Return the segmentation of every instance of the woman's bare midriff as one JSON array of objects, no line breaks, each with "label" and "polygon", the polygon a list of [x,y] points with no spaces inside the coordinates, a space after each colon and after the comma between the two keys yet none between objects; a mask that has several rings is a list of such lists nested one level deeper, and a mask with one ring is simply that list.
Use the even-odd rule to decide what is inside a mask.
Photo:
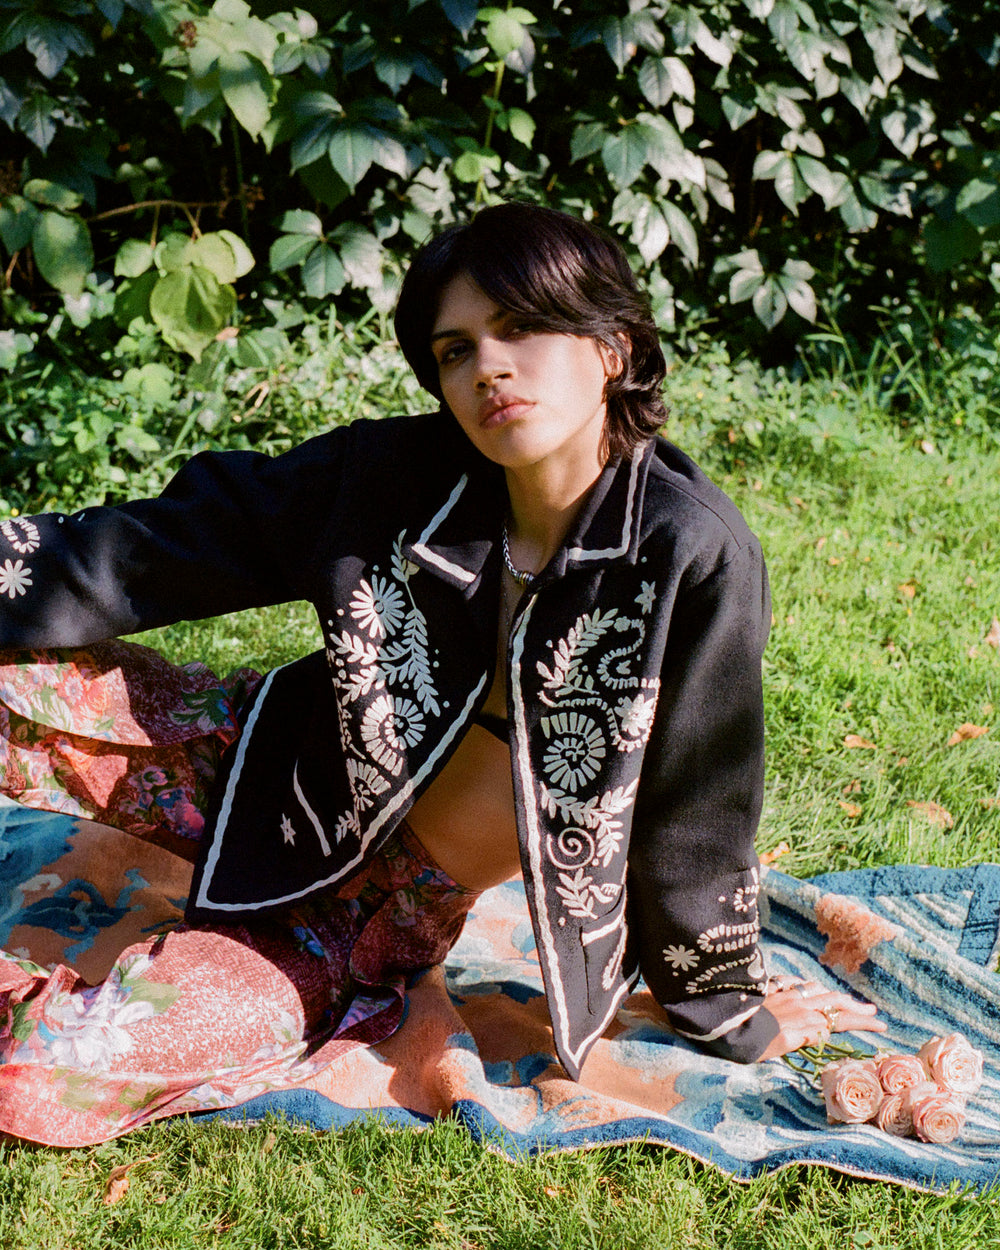
[{"label": "woman's bare midriff", "polygon": [[[456,882],[470,889],[483,890],[520,874],[520,868],[509,747],[481,726],[472,724],[447,764],[406,816],[409,824],[429,854]],[[484,709],[506,719],[504,689],[499,672]]]}]

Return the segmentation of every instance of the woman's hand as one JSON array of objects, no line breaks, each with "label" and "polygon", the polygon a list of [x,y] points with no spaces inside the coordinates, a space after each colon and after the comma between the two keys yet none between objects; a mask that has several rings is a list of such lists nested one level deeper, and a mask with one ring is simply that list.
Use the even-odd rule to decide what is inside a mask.
[{"label": "woman's hand", "polygon": [[838,991],[828,991],[817,982],[791,977],[775,977],[771,979],[764,1006],[778,1022],[779,1032],[762,1054],[761,1060],[777,1057],[806,1045],[818,1045],[829,1040],[833,1033],[849,1031],[885,1032],[886,1024],[877,1018],[875,1005]]}]

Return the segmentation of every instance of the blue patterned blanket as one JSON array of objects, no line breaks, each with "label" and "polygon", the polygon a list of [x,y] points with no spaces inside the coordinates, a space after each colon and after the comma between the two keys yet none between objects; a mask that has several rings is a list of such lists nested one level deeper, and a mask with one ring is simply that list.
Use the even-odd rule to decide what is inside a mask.
[{"label": "blue patterned blanket", "polygon": [[[893,1138],[868,1125],[828,1124],[820,1095],[808,1080],[779,1060],[745,1067],[704,1055],[670,1033],[647,992],[634,994],[588,1060],[579,1083],[569,1081],[556,1062],[522,886],[512,882],[483,894],[445,968],[430,971],[411,989],[407,1020],[396,1035],[374,1050],[355,1052],[304,1086],[265,1094],[221,1115],[252,1122],[271,1110],[324,1129],[375,1116],[385,1122],[416,1127],[449,1113],[488,1148],[512,1156],[643,1140],[679,1149],[742,1180],[800,1162],[929,1190],[1000,1185],[1000,977],[997,973],[1000,864],[961,869],[897,867],[827,875],[801,882],[771,868],[765,875],[765,938],[770,970],[810,977],[873,999],[890,1027],[886,1039],[858,1034],[850,1039],[860,1048],[914,1052],[932,1035],[960,1031],[986,1053],[985,1085],[971,1100],[962,1137],[948,1146]],[[81,821],[0,804],[0,944],[19,953],[73,963],[92,981],[100,976],[100,962],[153,928],[178,919],[185,870],[166,853]]]}]

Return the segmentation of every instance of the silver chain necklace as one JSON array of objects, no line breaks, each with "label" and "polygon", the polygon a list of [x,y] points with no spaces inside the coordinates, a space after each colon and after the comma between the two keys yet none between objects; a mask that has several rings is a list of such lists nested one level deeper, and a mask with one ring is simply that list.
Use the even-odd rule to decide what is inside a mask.
[{"label": "silver chain necklace", "polygon": [[515,567],[512,561],[509,549],[509,538],[506,520],[503,525],[502,538],[502,547],[505,566],[508,572],[519,586],[524,587],[531,581],[534,575],[532,572],[522,571]]}]

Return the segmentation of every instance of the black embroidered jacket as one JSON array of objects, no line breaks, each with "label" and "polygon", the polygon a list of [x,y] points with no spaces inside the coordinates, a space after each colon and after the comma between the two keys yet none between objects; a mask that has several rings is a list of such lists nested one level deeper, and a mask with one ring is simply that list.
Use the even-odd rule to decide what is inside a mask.
[{"label": "black embroidered jacket", "polygon": [[[354,422],[273,459],[253,452],[203,453],[184,466],[159,498],[77,513],[10,519],[0,524],[0,648],[71,646],[178,621],[295,599],[312,601],[322,624],[326,649],[268,675],[246,713],[243,734],[228,754],[188,910],[193,919],[218,921],[280,907],[348,877],[377,848],[440,770],[485,699],[494,674],[505,492],[503,472],[474,451],[450,417],[440,415]],[[561,550],[524,591],[512,625],[508,652],[509,736],[523,874],[559,1056],[573,1077],[641,972],[678,1032],[738,1061],[756,1059],[778,1028],[762,1004],[766,976],[758,945],[758,863],[752,844],[762,799],[763,733],[760,663],[771,615],[760,547],[731,502],[674,446],[658,438],[628,460],[605,468]]]}]

